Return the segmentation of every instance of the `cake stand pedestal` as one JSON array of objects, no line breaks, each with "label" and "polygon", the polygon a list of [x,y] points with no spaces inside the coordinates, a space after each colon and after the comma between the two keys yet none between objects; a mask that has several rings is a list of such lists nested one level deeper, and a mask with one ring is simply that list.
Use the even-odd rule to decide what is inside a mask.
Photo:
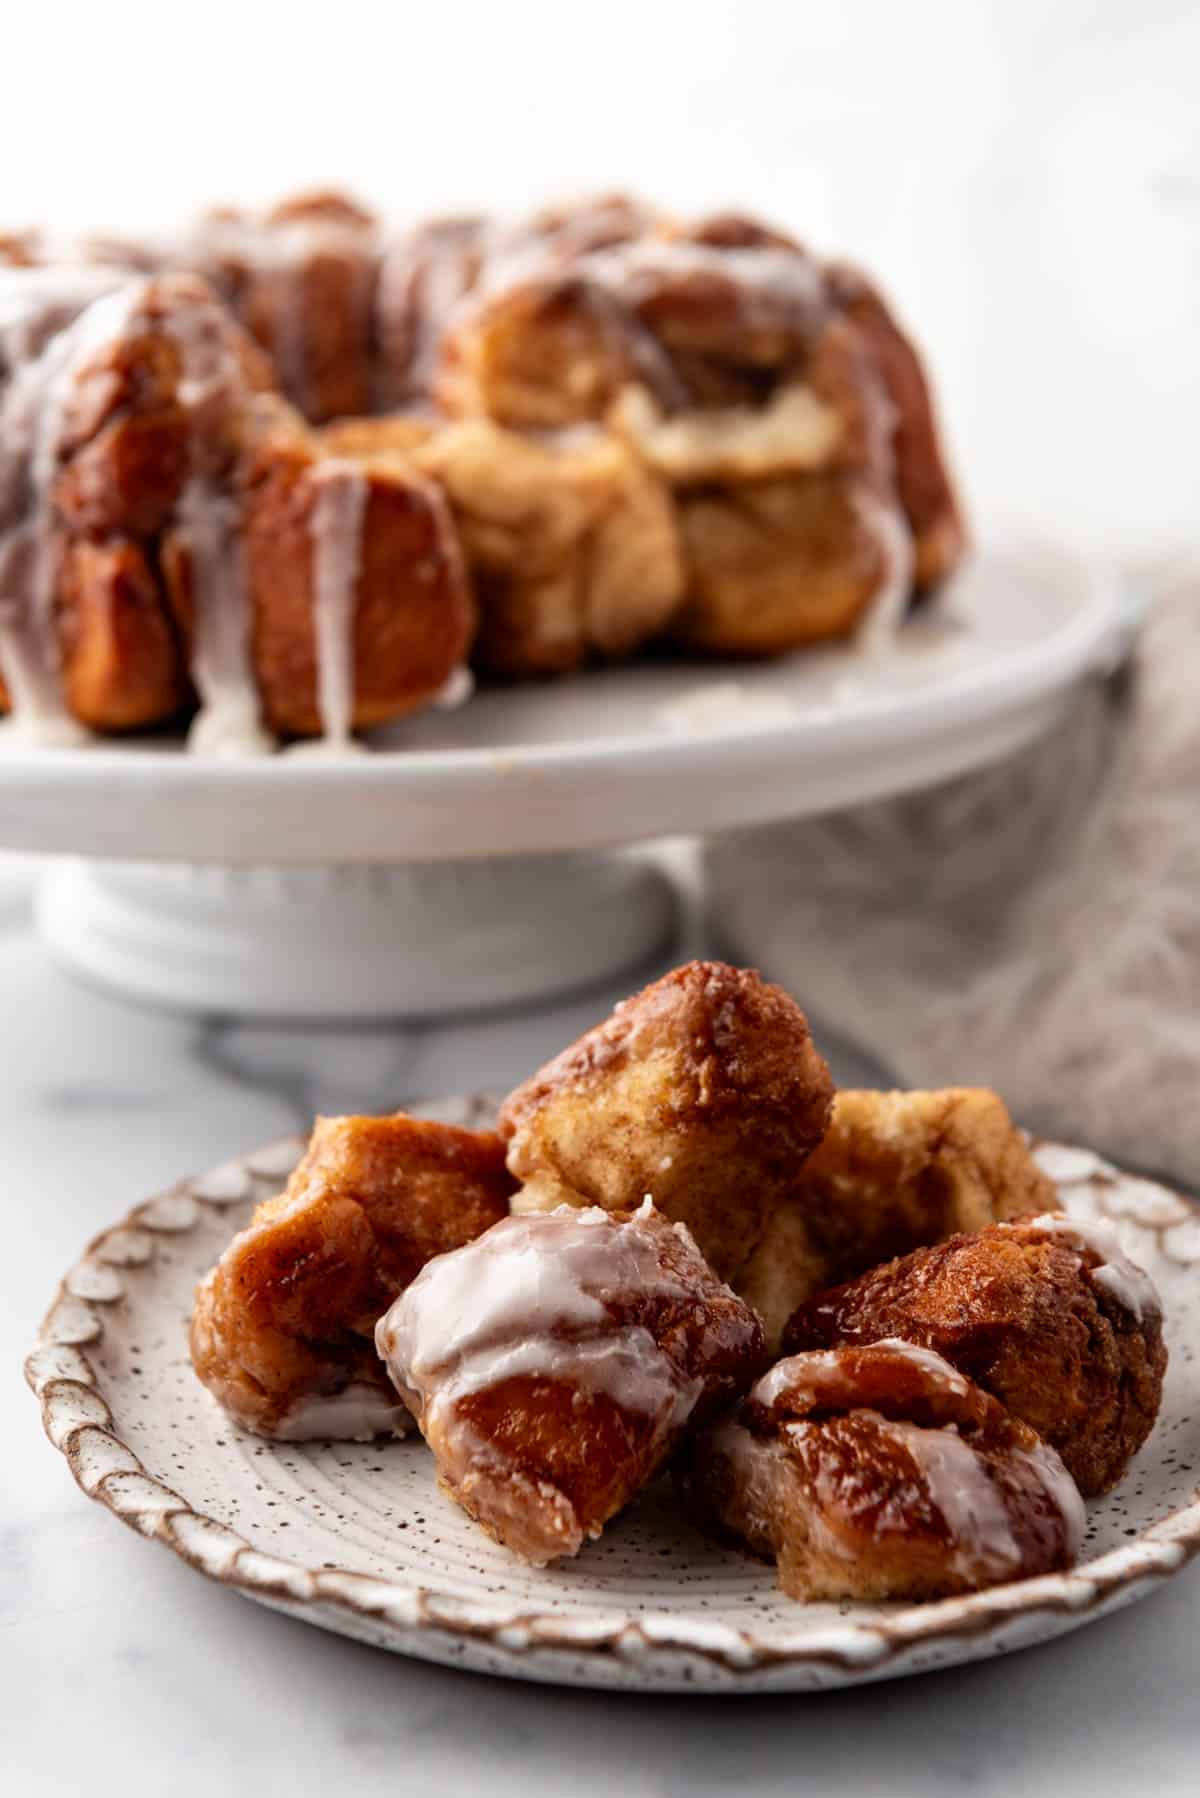
[{"label": "cake stand pedestal", "polygon": [[199,867],[63,859],[42,876],[34,902],[42,937],[58,960],[76,974],[136,1000],[201,1012],[311,1019],[411,1016],[499,1006],[546,998],[618,975],[663,949],[675,928],[677,909],[673,887],[661,869],[632,854],[564,854],[414,865],[279,869]]}]

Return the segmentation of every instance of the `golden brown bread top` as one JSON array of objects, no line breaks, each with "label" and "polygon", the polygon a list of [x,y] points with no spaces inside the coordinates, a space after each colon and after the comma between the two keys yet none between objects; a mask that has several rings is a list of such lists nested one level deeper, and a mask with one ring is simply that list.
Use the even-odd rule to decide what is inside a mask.
[{"label": "golden brown bread top", "polygon": [[784,1352],[896,1337],[935,1351],[1003,1402],[1057,1450],[1086,1495],[1113,1487],[1151,1430],[1158,1411],[1166,1362],[1159,1307],[1145,1276],[1125,1263],[1114,1241],[1061,1215],[990,1226],[973,1234],[960,1234],[877,1268],[800,1306],[784,1332]]},{"label": "golden brown bread top", "polygon": [[762,1236],[768,1217],[796,1180],[799,1167],[824,1131],[833,1092],[828,1069],[814,1046],[804,1014],[788,995],[752,971],[714,962],[693,962],[676,970],[617,1007],[613,1013],[507,1098],[497,1124],[509,1144],[509,1169],[524,1183],[513,1204],[519,1209],[545,1209],[561,1203],[598,1204],[608,1210],[632,1210],[647,1196],[670,1218],[684,1222],[718,1274],[734,1283]]},{"label": "golden brown bread top", "polygon": [[619,1068],[663,1050],[670,1053],[678,1082],[663,1096],[662,1121],[711,1118],[736,1110],[747,1101],[803,1132],[814,1145],[823,1132],[832,1102],[832,1087],[803,1013],[783,988],[764,981],[757,971],[720,962],[693,961],[677,968],[615,1007],[610,1017],[585,1034],[510,1095],[501,1107],[498,1128],[510,1140],[539,1107],[564,1091],[580,1092]]}]

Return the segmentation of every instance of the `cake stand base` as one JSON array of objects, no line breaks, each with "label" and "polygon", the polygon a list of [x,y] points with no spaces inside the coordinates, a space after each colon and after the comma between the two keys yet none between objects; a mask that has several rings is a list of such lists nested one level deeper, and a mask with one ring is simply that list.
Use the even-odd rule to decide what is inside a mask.
[{"label": "cake stand base", "polygon": [[52,952],[69,970],[135,1000],[204,1012],[315,1020],[420,1015],[536,1001],[613,977],[665,948],[676,923],[678,903],[663,871],[633,854],[549,855],[435,864],[297,869],[227,869],[69,860],[45,873],[35,899],[40,931]]}]

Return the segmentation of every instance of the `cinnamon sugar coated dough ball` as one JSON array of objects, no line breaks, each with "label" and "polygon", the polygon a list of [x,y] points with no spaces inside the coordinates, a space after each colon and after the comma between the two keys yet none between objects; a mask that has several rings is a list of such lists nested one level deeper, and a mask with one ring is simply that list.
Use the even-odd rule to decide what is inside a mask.
[{"label": "cinnamon sugar coated dough ball", "polygon": [[477,597],[480,624],[471,655],[475,666],[505,678],[569,672],[591,659],[626,656],[662,632],[683,593],[683,561],[674,512],[664,483],[613,433],[596,430],[555,442],[523,436],[479,417],[449,423],[407,418],[354,421],[325,429],[321,442],[363,460],[371,469],[415,470],[438,484],[449,502]]},{"label": "cinnamon sugar coated dough ball", "polygon": [[260,1434],[293,1439],[317,1436],[365,1439],[376,1434],[406,1432],[409,1414],[397,1402],[373,1347],[375,1322],[430,1258],[467,1243],[507,1214],[511,1185],[498,1137],[396,1114],[388,1117],[317,1118],[308,1150],[282,1195],[263,1203],[198,1289],[191,1327],[191,1354],[197,1375],[241,1425]]},{"label": "cinnamon sugar coated dough ball", "polygon": [[793,1188],[802,1163],[826,1130],[833,1090],[827,1066],[812,1041],[805,1015],[788,995],[753,972],[712,961],[683,965],[630,999],[508,1097],[497,1124],[508,1143],[508,1167],[521,1185],[513,1210],[549,1209],[562,1203],[634,1210],[647,1195],[668,1218],[685,1222],[717,1274],[734,1284],[763,1235],[773,1210]]},{"label": "cinnamon sugar coated dough ball", "polygon": [[1151,1431],[1160,1405],[1167,1355],[1162,1336],[1161,1306],[1149,1277],[1124,1257],[1110,1228],[1056,1214],[988,1228],[924,1248],[812,1299],[795,1313],[784,1334],[785,1352],[894,1337],[934,1350],[993,1395],[1055,1448],[1086,1496],[1113,1488]]},{"label": "cinnamon sugar coated dough ball", "polygon": [[764,1317],[769,1339],[775,1345],[793,1309],[815,1293],[892,1258],[960,1231],[975,1231],[994,1221],[1059,1209],[1055,1186],[1041,1171],[999,1096],[987,1089],[953,1088],[934,1091],[838,1091],[824,1139],[799,1169],[791,1200],[772,1211],[761,1245],[738,1281],[739,1289]]},{"label": "cinnamon sugar coated dough ball", "polygon": [[574,1555],[661,1470],[688,1424],[745,1389],[765,1363],[762,1329],[754,1313],[714,1276],[683,1226],[671,1224],[647,1203],[634,1214],[568,1208],[505,1220],[466,1247],[431,1261],[378,1323],[377,1349],[433,1452],[442,1488],[493,1537],[531,1565]]},{"label": "cinnamon sugar coated dough ball", "polygon": [[680,1467],[681,1488],[700,1520],[777,1565],[780,1588],[797,1600],[928,1600],[1064,1569],[1073,1564],[1081,1545],[1085,1513],[1079,1493],[1057,1454],[940,1356],[902,1342],[880,1341],[871,1346],[802,1354],[780,1362],[756,1384],[740,1407],[691,1439]]}]

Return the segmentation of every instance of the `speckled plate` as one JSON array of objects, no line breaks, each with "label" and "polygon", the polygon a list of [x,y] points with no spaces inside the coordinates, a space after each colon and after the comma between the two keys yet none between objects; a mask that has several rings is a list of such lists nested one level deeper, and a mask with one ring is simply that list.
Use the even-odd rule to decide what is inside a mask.
[{"label": "speckled plate", "polygon": [[[708,1543],[681,1520],[666,1483],[650,1491],[574,1562],[540,1573],[526,1569],[481,1534],[436,1488],[430,1458],[419,1440],[374,1445],[270,1445],[238,1431],[216,1407],[192,1375],[184,1336],[193,1288],[258,1200],[277,1189],[303,1147],[292,1138],[174,1187],[98,1237],[65,1279],[26,1366],[51,1441],[66,1457],[79,1486],[131,1527],[171,1548],[199,1571],[247,1596],[325,1628],[398,1652],[512,1677],[592,1686],[718,1692],[816,1689],[905,1674],[1009,1651],[1070,1631],[1151,1591],[1200,1549],[1200,1417],[1194,1374],[1200,1342],[1200,1213],[1159,1185],[1124,1175],[1087,1151],[1043,1143],[1036,1152],[1074,1215],[1111,1218],[1127,1252],[1149,1270],[1164,1296],[1171,1358],[1162,1413],[1153,1436],[1116,1493],[1091,1506],[1083,1561],[1075,1570],[921,1607],[798,1605],[777,1595],[772,1571]],[[478,1098],[425,1108],[446,1120],[480,1122],[487,1108]]]}]

